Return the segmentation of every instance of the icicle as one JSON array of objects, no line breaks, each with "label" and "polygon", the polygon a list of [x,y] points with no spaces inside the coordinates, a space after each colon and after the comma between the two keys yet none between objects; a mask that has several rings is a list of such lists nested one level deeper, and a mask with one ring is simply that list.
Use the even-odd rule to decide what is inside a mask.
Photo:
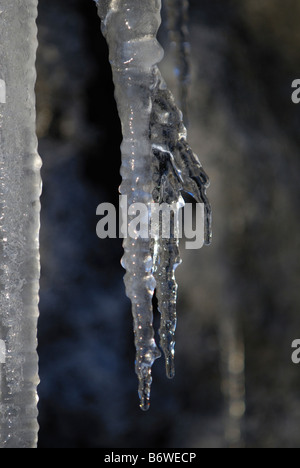
[{"label": "icicle", "polygon": [[36,75],[35,68],[35,61],[37,42],[36,18],[37,14],[37,0],[0,0],[0,80],[0,247],[0,404],[0,448],[36,448],[38,427],[37,420],[37,399],[38,367],[36,330],[38,314],[39,264],[39,247],[38,243],[41,182],[40,177],[41,162],[37,152],[37,141],[35,133],[35,101],[34,88]]},{"label": "icicle", "polygon": [[182,110],[185,122],[188,120],[187,103],[188,95],[188,89],[190,81],[190,47],[188,29],[187,22],[188,24],[188,18],[189,0],[166,0],[168,27],[170,34],[170,38],[173,49],[174,47],[175,63],[175,70],[179,85],[179,103]]},{"label": "icicle", "polygon": [[[110,56],[116,91],[116,97],[123,130],[122,159],[122,177],[121,194],[128,196],[128,205],[135,203],[143,203],[149,207],[152,201],[152,176],[151,143],[149,139],[150,117],[152,105],[152,91],[156,84],[155,64],[161,60],[163,53],[156,39],[156,35],[160,22],[160,1],[154,0],[143,2],[139,0],[111,0],[97,3],[102,21],[102,27],[110,48]],[[153,362],[161,355],[154,339],[152,302],[155,286],[155,282],[152,272],[152,264],[150,240],[137,237],[133,239],[129,237],[124,240],[124,256],[122,262],[127,271],[125,278],[126,292],[132,303],[136,350],[136,371],[139,381],[139,390],[141,409],[148,409],[150,400],[151,370]]]},{"label": "icicle", "polygon": [[[199,203],[205,203],[206,217],[206,243],[210,244],[211,232],[210,226],[211,211],[206,196],[208,180],[197,157],[186,143],[186,130],[183,124],[181,112],[177,109],[172,94],[168,91],[157,66],[163,56],[163,50],[155,39],[161,19],[160,14],[161,0],[148,0],[144,3],[140,0],[99,0],[97,4],[102,23],[102,29],[109,45],[111,63],[114,77],[116,98],[123,129],[122,158],[122,177],[121,194],[128,196],[128,205],[135,203],[142,203],[148,207],[149,218],[151,215],[150,207],[153,202],[170,204],[175,203],[178,212],[183,204],[180,191],[190,192]],[[153,240],[140,238],[137,233],[136,238],[125,238],[124,243],[125,254],[122,262],[127,271],[125,276],[126,292],[132,303],[136,350],[136,371],[139,381],[139,392],[142,410],[148,409],[150,404],[151,370],[153,363],[161,355],[154,339],[152,301],[155,288],[158,300],[158,306],[161,313],[160,342],[165,356],[167,375],[172,378],[174,374],[174,352],[175,340],[177,285],[175,279],[175,270],[180,262],[177,231],[178,227],[178,218],[175,213],[172,223],[172,232],[169,239],[163,239],[159,236]]]},{"label": "icicle", "polygon": [[[182,121],[182,114],[175,105],[174,99],[157,70],[158,84],[153,95],[153,105],[150,124],[152,148],[155,159],[154,163],[155,169],[154,177],[155,185],[153,192],[154,201],[158,203],[177,204],[177,212],[185,205],[180,193],[183,191],[192,195],[198,203],[205,203],[205,242],[208,246],[211,241],[211,209],[206,194],[206,189],[209,185],[208,179],[197,157],[193,152],[186,141],[186,130]],[[177,285],[175,278],[175,270],[181,262],[179,251],[179,242],[178,237],[180,216],[173,217],[173,222],[170,239],[156,239],[152,250],[157,253],[154,257],[154,274],[157,285],[156,292],[158,303],[158,307],[161,313],[160,342],[165,356],[167,377],[171,378],[175,376],[174,363],[174,357],[176,318]]]}]

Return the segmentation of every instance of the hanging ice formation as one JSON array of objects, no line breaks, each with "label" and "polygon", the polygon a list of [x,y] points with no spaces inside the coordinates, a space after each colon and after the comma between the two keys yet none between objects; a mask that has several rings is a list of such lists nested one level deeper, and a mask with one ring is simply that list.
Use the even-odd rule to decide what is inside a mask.
[{"label": "hanging ice formation", "polygon": [[[161,75],[157,65],[163,59],[163,51],[156,38],[157,32],[161,22],[161,0],[97,0],[98,10],[102,23],[102,31],[108,43],[115,87],[115,94],[122,126],[123,133],[121,174],[123,179],[120,190],[122,194],[128,196],[128,206],[134,203],[142,203],[150,207],[151,203],[177,203],[178,210],[183,206],[182,191],[192,194],[196,201],[205,205],[205,243],[209,245],[211,238],[211,210],[206,195],[206,190],[209,184],[208,179],[197,157],[188,145],[181,111],[177,108],[173,97]],[[154,338],[152,301],[155,289],[161,315],[160,334],[160,345],[165,357],[167,374],[171,379],[174,375],[174,358],[177,286],[175,278],[175,271],[180,262],[178,239],[176,235],[178,217],[174,216],[172,222],[172,233],[169,239],[163,239],[158,236],[153,240],[140,238],[137,232],[135,238],[124,238],[124,255],[122,263],[126,271],[125,280],[126,292],[132,303],[136,351],[136,371],[139,382],[140,407],[146,411],[150,404],[151,370],[153,363],[161,354]]]},{"label": "hanging ice formation", "polygon": [[40,159],[37,153],[37,141],[35,133],[35,61],[37,42],[36,18],[37,14],[37,0],[0,0],[0,185],[0,372],[0,448],[36,448],[38,431],[37,416],[37,400],[38,366],[36,333],[38,312],[39,268],[39,247],[38,243],[41,181],[40,176]]},{"label": "hanging ice formation", "polygon": [[187,106],[188,92],[190,80],[190,46],[188,36],[188,29],[187,25],[188,21],[188,10],[189,4],[188,0],[166,0],[168,28],[170,32],[170,36],[171,44],[174,50],[175,60],[175,69],[178,80],[179,88],[179,101],[185,123],[188,119],[187,112]]}]

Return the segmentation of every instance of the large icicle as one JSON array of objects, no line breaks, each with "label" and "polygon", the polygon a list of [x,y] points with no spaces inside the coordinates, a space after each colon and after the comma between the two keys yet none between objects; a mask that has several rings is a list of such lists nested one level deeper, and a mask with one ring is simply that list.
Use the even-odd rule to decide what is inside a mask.
[{"label": "large icicle", "polygon": [[[182,114],[176,106],[172,94],[168,91],[157,66],[163,56],[163,51],[155,38],[160,24],[161,0],[99,0],[97,4],[102,23],[102,30],[108,42],[115,85],[115,93],[122,125],[124,139],[122,145],[122,177],[121,194],[128,196],[128,206],[134,203],[144,203],[148,208],[149,218],[151,211],[150,207],[153,202],[170,204],[175,203],[178,211],[183,204],[180,191],[190,192],[198,202],[205,203],[206,219],[206,244],[210,243],[210,207],[206,197],[208,179],[198,159],[186,142],[186,131],[182,119]],[[160,343],[165,355],[167,375],[172,378],[174,374],[174,356],[176,316],[177,285],[175,279],[175,270],[180,261],[177,235],[177,218],[176,213],[171,224],[173,230],[169,239],[163,239],[159,236],[152,240],[138,237],[125,239],[123,265],[127,271],[125,276],[126,292],[131,301],[134,320],[135,342],[137,351],[136,364],[136,371],[139,381],[139,391],[142,409],[147,410],[150,403],[151,367],[160,354],[154,339],[152,301],[155,288],[161,314]]]},{"label": "large icicle", "polygon": [[41,162],[37,152],[37,141],[35,133],[35,98],[34,89],[36,76],[35,67],[35,60],[37,45],[37,30],[36,26],[37,0],[0,0],[0,178],[1,182],[0,189],[0,448],[35,448],[37,444],[37,394],[38,374],[37,341],[36,334],[38,313],[39,267],[39,244],[38,240],[41,184],[40,173]]},{"label": "large icicle", "polygon": [[[149,138],[150,118],[152,106],[152,93],[156,83],[155,64],[161,60],[163,52],[156,39],[156,35],[160,24],[160,1],[156,0],[141,1],[137,0],[101,0],[98,4],[100,15],[102,19],[102,28],[108,42],[115,86],[116,99],[122,124],[123,137],[122,150],[122,177],[121,194],[128,196],[128,207],[134,203],[142,203],[150,207],[152,200],[152,172],[151,143]],[[132,303],[136,350],[136,371],[139,381],[140,406],[144,410],[148,409],[150,400],[151,370],[153,363],[160,353],[154,339],[152,302],[155,286],[155,282],[152,271],[152,259],[149,239],[141,239],[137,235],[135,239],[129,237],[124,239],[124,250],[123,265],[127,271],[125,276],[126,292]]]}]

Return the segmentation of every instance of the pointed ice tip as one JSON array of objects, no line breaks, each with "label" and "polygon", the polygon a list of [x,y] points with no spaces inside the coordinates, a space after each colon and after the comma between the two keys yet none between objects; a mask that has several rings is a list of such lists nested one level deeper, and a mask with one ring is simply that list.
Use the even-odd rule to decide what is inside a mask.
[{"label": "pointed ice tip", "polygon": [[146,396],[143,394],[144,395],[139,395],[140,399],[140,409],[145,412],[149,410],[150,406],[150,396]]},{"label": "pointed ice tip", "polygon": [[150,408],[150,401],[141,401],[140,403],[140,407],[143,412],[147,412]]},{"label": "pointed ice tip", "polygon": [[139,389],[138,393],[140,401],[140,407],[142,411],[148,411],[150,407],[151,384],[152,382],[151,371],[151,367],[147,367],[142,370],[144,370],[143,375],[139,375]]},{"label": "pointed ice tip", "polygon": [[212,243],[212,235],[208,235],[205,240],[204,244],[207,246],[210,246]]},{"label": "pointed ice tip", "polygon": [[168,369],[166,370],[166,374],[167,378],[171,380],[174,379],[176,373],[174,368],[170,369]]},{"label": "pointed ice tip", "polygon": [[212,221],[211,217],[208,221],[207,219],[207,225],[205,231],[205,235],[204,244],[208,246],[212,244],[213,233],[212,232]]},{"label": "pointed ice tip", "polygon": [[166,375],[168,379],[173,379],[175,376],[175,362],[174,358],[171,358],[166,361]]}]

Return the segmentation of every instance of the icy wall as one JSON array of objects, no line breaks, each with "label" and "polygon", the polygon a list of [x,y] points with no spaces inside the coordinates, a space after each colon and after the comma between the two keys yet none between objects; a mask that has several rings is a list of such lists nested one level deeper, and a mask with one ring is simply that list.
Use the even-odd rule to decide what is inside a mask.
[{"label": "icy wall", "polygon": [[0,448],[34,448],[37,443],[37,400],[38,368],[36,328],[38,315],[39,265],[39,222],[41,182],[40,173],[41,161],[37,153],[37,141],[35,131],[35,97],[34,88],[36,76],[35,67],[35,60],[37,45],[37,30],[36,26],[37,0],[0,0],[0,182],[1,203],[0,208],[0,372]]}]

